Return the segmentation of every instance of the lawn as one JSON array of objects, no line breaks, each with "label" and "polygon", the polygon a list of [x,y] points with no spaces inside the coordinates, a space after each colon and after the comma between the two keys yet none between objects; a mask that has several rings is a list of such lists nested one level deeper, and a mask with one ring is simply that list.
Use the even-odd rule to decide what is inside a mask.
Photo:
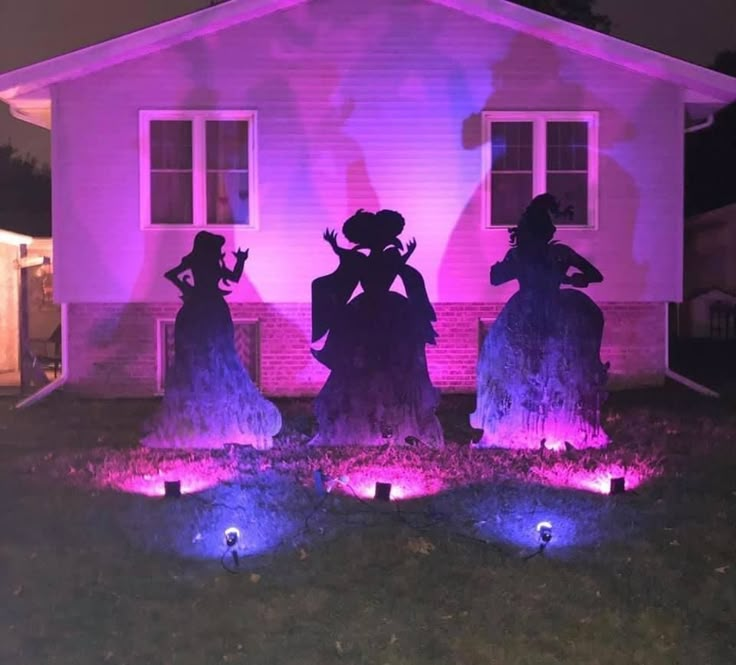
[{"label": "lawn", "polygon": [[[384,665],[736,664],[736,413],[734,402],[710,400],[673,385],[660,390],[615,393],[605,406],[605,426],[614,442],[604,451],[518,452],[471,449],[467,415],[473,408],[472,396],[445,396],[440,415],[450,442],[442,452],[421,448],[305,449],[314,426],[308,400],[280,401],[286,425],[273,450],[260,454],[246,449],[181,454],[142,450],[137,446],[138,428],[155,407],[155,401],[84,401],[60,393],[19,412],[8,398],[0,401],[0,498],[3,504],[0,573],[0,664],[210,665],[216,663],[322,665],[332,663]],[[375,479],[389,480],[403,499],[386,504],[368,499]],[[332,493],[318,497],[311,479],[318,468],[329,478],[343,477]],[[222,542],[227,526],[240,528],[239,567]],[[159,497],[166,479],[179,479],[186,494],[177,500]],[[603,493],[611,476],[625,476],[630,491],[615,497]],[[536,524],[551,521],[553,539],[539,555]]]}]

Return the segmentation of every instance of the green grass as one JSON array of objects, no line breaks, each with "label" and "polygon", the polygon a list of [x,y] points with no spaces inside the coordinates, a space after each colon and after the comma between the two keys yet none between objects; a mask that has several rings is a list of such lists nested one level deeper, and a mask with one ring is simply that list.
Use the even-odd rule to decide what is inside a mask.
[{"label": "green grass", "polygon": [[[468,451],[470,397],[446,397],[440,415],[451,443],[445,451],[358,451],[357,456],[372,461],[405,459],[414,466],[438,469],[453,488],[439,500],[445,511],[457,511],[458,523],[442,522],[419,532],[388,511],[366,516],[366,505],[330,497],[335,506],[356,518],[349,527],[344,516],[321,515],[319,524],[330,526],[324,537],[316,530],[246,563],[242,575],[228,575],[216,561],[186,560],[163,548],[145,549],[146,533],[158,526],[145,517],[148,501],[93,487],[93,480],[112,464],[154,465],[171,456],[136,452],[139,423],[156,407],[154,401],[84,401],[57,394],[27,410],[14,411],[10,400],[0,401],[0,663],[195,665],[222,663],[322,665],[332,663],[384,665],[732,664],[736,662],[736,448],[736,417],[732,403],[709,401],[673,386],[663,390],[614,394],[606,406],[606,427],[615,440],[608,450],[567,456]],[[537,504],[552,501],[573,513],[589,503],[611,522],[597,525],[607,537],[557,555],[554,539],[547,555],[523,561],[520,545],[478,542],[455,534],[475,532],[459,518],[470,514],[475,495],[498,506],[521,492]],[[263,470],[304,485],[317,465],[329,470],[350,461],[357,451],[304,450],[313,425],[307,400],[280,401],[288,426],[276,449],[258,456],[244,449],[205,456],[237,470],[243,484],[269,478]],[[661,477],[624,497],[583,497],[577,492],[517,484],[525,472],[549,464],[590,465],[613,459],[649,464]],[[134,500],[140,523],[124,523]],[[407,510],[423,510],[428,504],[420,502]]]}]

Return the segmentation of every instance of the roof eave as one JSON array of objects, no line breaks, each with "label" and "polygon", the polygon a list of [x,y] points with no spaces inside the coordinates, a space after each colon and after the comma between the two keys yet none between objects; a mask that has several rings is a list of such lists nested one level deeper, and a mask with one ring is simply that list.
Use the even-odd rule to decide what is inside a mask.
[{"label": "roof eave", "polygon": [[[13,71],[0,75],[0,98],[11,106],[11,112],[19,118],[44,127],[50,127],[50,90],[54,83],[75,78],[146,55],[219,30],[306,2],[306,0],[231,0],[172,20]],[[684,102],[691,104],[710,104],[715,111],[736,101],[736,78],[725,75],[672,57],[509,2],[489,2],[485,0],[430,0],[436,3],[475,17],[521,32],[582,54],[609,62],[654,78],[668,81],[684,89]]]},{"label": "roof eave", "polygon": [[245,10],[241,1],[225,2],[114,38],[14,70],[0,74],[0,98],[9,103],[13,98],[22,97],[42,89],[47,89],[56,82],[80,77],[124,62],[142,57],[193,39],[303,3],[308,0],[249,0]]},{"label": "roof eave", "polygon": [[24,245],[30,245],[34,241],[33,237],[23,234],[21,234],[4,229],[0,229],[0,243],[4,244],[8,244],[16,246]]},{"label": "roof eave", "polygon": [[668,81],[685,89],[685,99],[687,103],[705,101],[725,106],[736,101],[736,78],[600,32],[509,2],[501,2],[490,8],[486,0],[432,0],[438,3],[456,10],[503,26],[588,56],[596,58],[657,79]]},{"label": "roof eave", "polygon": [[5,99],[0,91],[0,98],[8,104],[11,115],[17,119],[47,129],[51,130],[51,100],[49,95],[28,100],[22,98],[18,99]]}]

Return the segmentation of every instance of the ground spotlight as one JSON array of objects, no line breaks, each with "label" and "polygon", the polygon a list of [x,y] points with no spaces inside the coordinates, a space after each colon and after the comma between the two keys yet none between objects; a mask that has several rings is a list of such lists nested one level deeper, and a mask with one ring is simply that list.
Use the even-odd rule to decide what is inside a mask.
[{"label": "ground spotlight", "polygon": [[232,548],[236,546],[240,538],[240,531],[235,527],[229,527],[224,533],[225,543],[228,548]]},{"label": "ground spotlight", "polygon": [[552,523],[544,521],[539,523],[538,522],[536,529],[539,535],[540,543],[540,549],[544,549],[548,545],[552,538]]},{"label": "ground spotlight", "polygon": [[322,470],[318,469],[313,472],[313,479],[315,490],[318,496],[322,496],[326,493],[325,480],[325,476]]},{"label": "ground spotlight", "polygon": [[[224,533],[224,540],[227,548],[223,554],[221,560],[223,568],[230,573],[235,574],[239,571],[239,556],[236,547],[240,538],[240,532],[238,528],[234,527],[228,527]],[[229,552],[232,562],[232,567],[230,567],[226,564],[225,559]]]},{"label": "ground spotlight", "polygon": [[625,477],[619,477],[617,478],[610,478],[610,494],[612,495],[621,494],[625,492]]},{"label": "ground spotlight", "polygon": [[374,499],[378,501],[390,501],[391,490],[392,486],[391,483],[380,482],[376,482],[375,487],[375,492]]},{"label": "ground spotlight", "polygon": [[172,481],[164,481],[164,493],[165,497],[172,498],[177,498],[181,496],[181,484],[179,480],[174,480]]},{"label": "ground spotlight", "polygon": [[344,475],[334,478],[328,478],[321,469],[313,471],[313,481],[316,493],[320,496],[330,493],[338,484],[347,485],[349,481],[348,477]]}]

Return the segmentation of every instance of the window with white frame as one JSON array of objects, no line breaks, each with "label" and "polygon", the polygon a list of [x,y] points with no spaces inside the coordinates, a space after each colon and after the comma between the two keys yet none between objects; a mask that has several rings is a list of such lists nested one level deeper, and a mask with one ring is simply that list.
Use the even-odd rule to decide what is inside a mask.
[{"label": "window with white frame", "polygon": [[[233,320],[235,349],[238,356],[255,384],[260,387],[260,324],[258,320],[248,319],[240,319],[236,317]],[[156,329],[157,351],[157,393],[163,393],[166,383],[167,373],[173,365],[175,356],[175,320],[160,318],[155,321]]]},{"label": "window with white frame", "polygon": [[255,116],[254,112],[216,111],[144,111],[140,113],[141,177],[141,209],[143,226],[151,228],[222,226],[255,226],[255,173],[254,154]]},{"label": "window with white frame", "polygon": [[597,227],[598,114],[594,112],[483,112],[484,179],[483,206],[484,227],[506,227],[516,225],[522,213],[533,197],[546,192],[555,195],[564,207],[573,206],[574,214],[571,219],[561,218],[555,222],[557,226],[582,227]]}]

